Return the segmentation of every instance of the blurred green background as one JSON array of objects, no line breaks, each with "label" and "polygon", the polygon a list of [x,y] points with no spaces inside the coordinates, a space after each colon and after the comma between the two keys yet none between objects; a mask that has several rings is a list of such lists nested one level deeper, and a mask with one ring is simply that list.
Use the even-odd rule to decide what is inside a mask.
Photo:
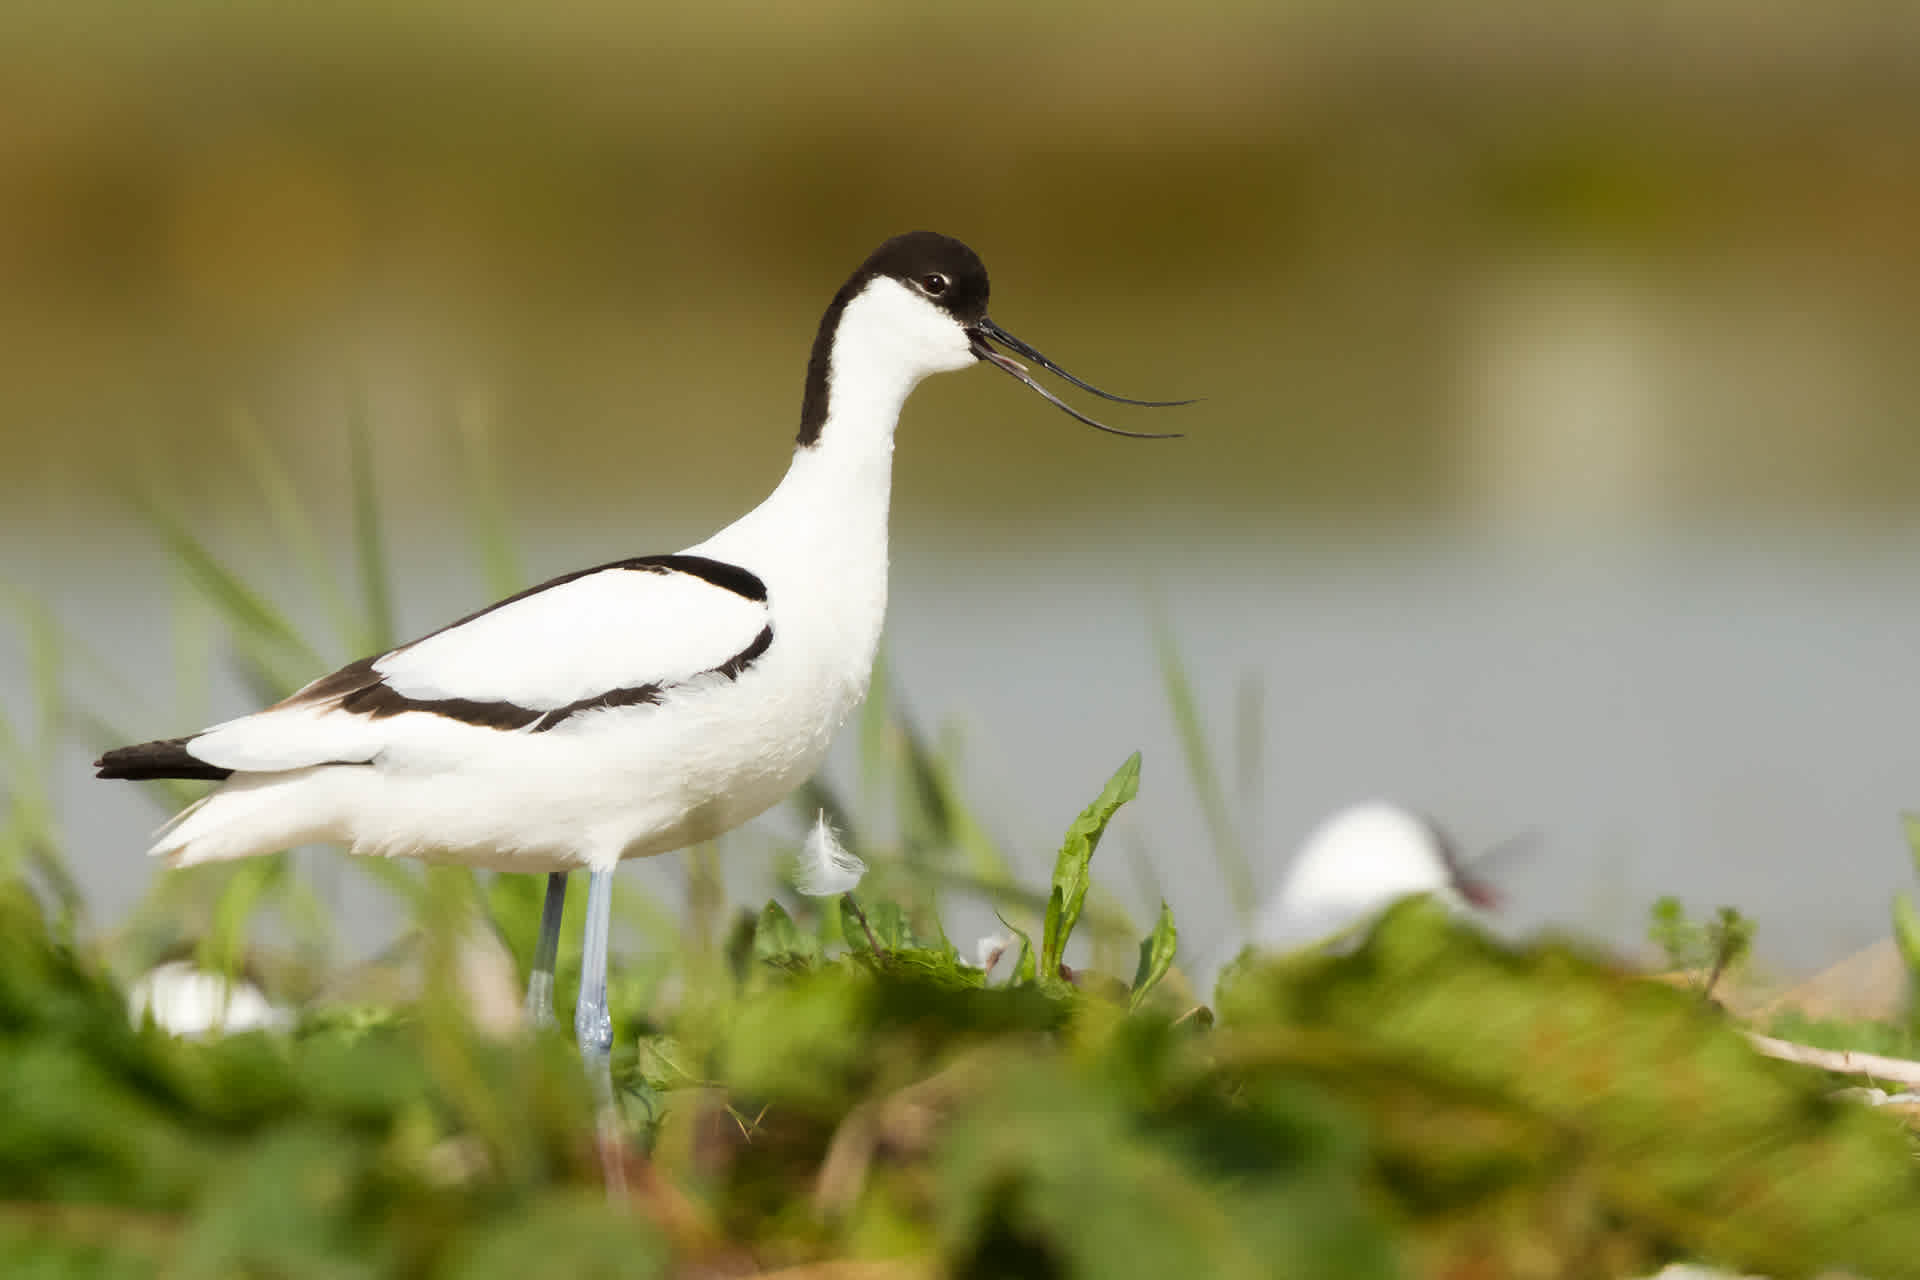
[{"label": "blurred green background", "polygon": [[[1538,831],[1508,922],[1568,921],[1626,941],[1657,892],[1736,904],[1759,919],[1762,958],[1806,968],[1884,932],[1886,896],[1909,876],[1895,814],[1919,801],[1913,566],[1920,562],[1920,15],[1880,4],[1023,6],[371,4],[7,5],[0,18],[0,573],[44,595],[125,681],[82,690],[132,734],[163,736],[247,707],[229,681],[181,690],[181,649],[206,642],[125,491],[153,486],[188,504],[203,536],[257,574],[280,571],[232,424],[252,422],[291,460],[346,559],[348,421],[367,415],[401,567],[401,625],[416,632],[485,601],[458,511],[452,438],[490,438],[531,575],[691,543],[759,499],[783,467],[817,313],[848,270],[887,234],[927,226],[967,239],[993,270],[995,318],[1080,374],[1130,396],[1206,396],[1178,418],[1185,441],[1141,445],[1095,436],[998,377],[941,378],[916,394],[899,434],[891,649],[907,699],[927,721],[959,724],[980,803],[1041,875],[1052,836],[1124,746],[1147,749],[1143,802],[1120,826],[1145,904],[1163,887],[1198,950],[1231,920],[1157,676],[1149,620],[1163,610],[1230,768],[1257,881],[1269,884],[1306,825],[1337,803],[1383,793],[1431,809],[1473,845]],[[107,911],[139,894],[149,810],[127,790],[88,783],[78,747],[60,777],[78,861]]]}]

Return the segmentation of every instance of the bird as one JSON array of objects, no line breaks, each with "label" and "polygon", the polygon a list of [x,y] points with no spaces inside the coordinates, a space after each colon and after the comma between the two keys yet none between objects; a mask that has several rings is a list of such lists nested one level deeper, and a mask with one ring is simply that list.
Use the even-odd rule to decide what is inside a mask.
[{"label": "bird", "polygon": [[186,960],[173,960],[152,968],[135,980],[128,992],[128,1018],[137,1027],[150,1018],[159,1029],[173,1036],[190,1038],[263,1029],[284,1029],[295,1021],[292,1012],[272,1002],[257,984],[243,976],[231,979]]},{"label": "bird", "polygon": [[1208,967],[1217,975],[1248,944],[1263,951],[1286,951],[1332,942],[1374,919],[1390,905],[1407,896],[1428,893],[1455,911],[1489,911],[1499,906],[1500,892],[1479,869],[1489,858],[1502,859],[1522,844],[1513,840],[1468,862],[1445,831],[1434,820],[1388,801],[1376,800],[1347,805],[1325,818],[1307,834],[1278,886],[1262,905],[1246,935],[1234,938],[1217,950]]},{"label": "bird", "polygon": [[1194,402],[1129,400],[1077,378],[988,318],[989,276],[979,257],[958,239],[922,230],[885,240],[831,297],[811,347],[791,464],[768,498],[714,535],[677,553],[636,556],[561,575],[394,649],[353,662],[264,709],[187,735],[109,750],[95,762],[100,779],[208,779],[220,785],[161,827],[150,850],[177,867],[247,857],[310,843],[339,843],[358,856],[397,857],[548,876],[525,1006],[535,1025],[551,1025],[554,963],[569,871],[586,869],[590,880],[574,1038],[606,1104],[611,1102],[607,953],[613,871],[622,860],[664,854],[720,835],[770,808],[816,771],[836,731],[865,696],[881,634],[888,589],[888,525],[895,428],[908,394],[928,375],[987,364],[1013,377],[1077,420],[1115,435],[1165,440],[1175,433],[1124,431],[1079,412],[1036,380],[1028,363],[1108,401],[1157,408]]}]

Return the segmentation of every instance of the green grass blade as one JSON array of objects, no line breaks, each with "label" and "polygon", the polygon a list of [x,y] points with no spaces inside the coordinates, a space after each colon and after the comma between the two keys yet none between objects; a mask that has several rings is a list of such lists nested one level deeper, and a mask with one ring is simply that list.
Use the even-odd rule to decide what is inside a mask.
[{"label": "green grass blade", "polygon": [[1895,895],[1892,910],[1893,933],[1907,972],[1908,980],[1908,1008],[1907,1015],[1910,1027],[1920,1031],[1920,911],[1909,894],[1903,892]]},{"label": "green grass blade", "polygon": [[84,898],[66,860],[51,795],[50,772],[65,733],[65,652],[60,628],[50,612],[34,598],[15,593],[12,602],[24,632],[33,709],[31,726],[23,732],[0,713],[0,764],[5,764],[9,808],[4,852],[0,852],[0,865],[25,866],[35,872],[58,904],[61,930],[70,937],[84,913]]},{"label": "green grass blade", "polygon": [[1011,879],[1013,875],[1011,863],[999,841],[990,834],[972,807],[965,802],[958,781],[959,750],[956,743],[949,742],[935,758],[938,767],[932,773],[948,823],[948,838],[976,874],[984,877]]},{"label": "green grass blade", "polygon": [[996,913],[996,917],[1002,926],[1020,942],[1020,950],[1014,964],[1009,982],[1013,985],[1032,984],[1035,980],[1035,964],[1034,951],[1029,934],[1008,922],[1004,916]]},{"label": "green grass blade", "polygon": [[355,552],[362,609],[366,620],[357,650],[363,653],[376,653],[391,648],[398,641],[387,552],[379,506],[371,436],[366,410],[362,404],[353,413],[350,432],[352,504]]},{"label": "green grass blade", "polygon": [[211,702],[215,656],[218,648],[214,616],[199,595],[185,587],[176,576],[170,622],[173,672],[173,706],[170,723],[186,726],[205,722],[205,713]]},{"label": "green grass blade", "polygon": [[1266,743],[1265,685],[1258,672],[1247,672],[1239,682],[1235,704],[1235,764],[1236,785],[1235,832],[1243,838],[1263,829]]},{"label": "green grass blade", "polygon": [[425,885],[420,867],[411,861],[375,856],[349,858],[349,865],[392,896],[407,909],[411,917],[416,917],[425,906]]},{"label": "green grass blade", "polygon": [[1156,607],[1153,612],[1154,639],[1163,681],[1192,784],[1204,815],[1214,858],[1229,891],[1229,896],[1243,924],[1250,918],[1255,905],[1255,891],[1249,862],[1235,827],[1222,782],[1212,754],[1198,704],[1164,611]]},{"label": "green grass blade", "polygon": [[185,576],[226,623],[250,676],[268,692],[283,697],[326,666],[319,653],[302,637],[285,616],[209,550],[179,519],[151,499],[140,499],[141,509]]},{"label": "green grass blade", "polygon": [[511,595],[526,585],[526,574],[517,551],[499,477],[498,452],[494,439],[492,416],[485,402],[474,396],[461,406],[454,419],[454,445],[468,527],[478,552],[485,583],[496,597]]},{"label": "green grass blade", "polygon": [[366,623],[349,604],[339,578],[322,547],[309,512],[291,475],[252,416],[236,413],[230,423],[229,436],[246,461],[256,490],[263,500],[281,543],[292,553],[307,584],[321,597],[343,647],[357,649],[366,633]]},{"label": "green grass blade", "polygon": [[950,816],[944,802],[944,790],[937,778],[942,768],[914,719],[905,710],[897,696],[888,697],[894,709],[893,737],[900,749],[900,759],[894,787],[903,848],[909,863],[918,863],[952,846]]},{"label": "green grass blade", "polygon": [[871,822],[875,821],[889,789],[888,779],[897,750],[898,728],[891,697],[890,659],[884,644],[876,655],[867,696],[860,710],[857,749],[861,806]]},{"label": "green grass blade", "polygon": [[319,663],[319,656],[286,617],[217,558],[179,519],[151,500],[142,503],[144,513],[188,577],[231,624],[293,654]]},{"label": "green grass blade", "polygon": [[284,852],[247,859],[240,862],[216,899],[210,928],[198,946],[196,960],[201,966],[232,978],[239,974],[244,965],[250,924],[257,908],[285,881],[290,856]]}]

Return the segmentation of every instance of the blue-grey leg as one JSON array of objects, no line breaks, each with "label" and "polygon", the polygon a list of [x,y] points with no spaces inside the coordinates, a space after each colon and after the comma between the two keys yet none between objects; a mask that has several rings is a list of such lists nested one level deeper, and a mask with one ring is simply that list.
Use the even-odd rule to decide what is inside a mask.
[{"label": "blue-grey leg", "polygon": [[575,1028],[581,1054],[592,1074],[605,1077],[612,1043],[612,1030],[607,998],[607,972],[612,880],[613,872],[609,869],[591,872],[582,955],[582,968]]},{"label": "blue-grey leg", "polygon": [[556,871],[548,874],[539,935],[536,944],[526,997],[526,1012],[530,1023],[538,1029],[554,1025],[553,991],[558,944],[567,886],[567,871]]},{"label": "blue-grey leg", "polygon": [[610,1196],[625,1200],[625,1151],[610,1078],[610,1055],[613,1037],[607,994],[608,951],[613,869],[591,872],[583,948],[581,983],[575,1023],[576,1036],[584,1065],[595,1090],[598,1109],[597,1135],[606,1186]]}]

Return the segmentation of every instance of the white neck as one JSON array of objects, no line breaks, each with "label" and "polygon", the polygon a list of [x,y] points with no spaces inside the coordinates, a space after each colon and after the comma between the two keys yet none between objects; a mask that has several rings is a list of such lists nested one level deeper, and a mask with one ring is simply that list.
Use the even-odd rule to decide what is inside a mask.
[{"label": "white neck", "polygon": [[892,279],[880,277],[845,290],[824,319],[809,372],[808,412],[824,412],[809,440],[797,447],[786,477],[764,503],[703,546],[711,554],[763,557],[772,570],[778,562],[813,559],[812,581],[835,568],[884,583],[894,430],[907,396],[927,374],[975,364],[965,333],[954,320]]}]

